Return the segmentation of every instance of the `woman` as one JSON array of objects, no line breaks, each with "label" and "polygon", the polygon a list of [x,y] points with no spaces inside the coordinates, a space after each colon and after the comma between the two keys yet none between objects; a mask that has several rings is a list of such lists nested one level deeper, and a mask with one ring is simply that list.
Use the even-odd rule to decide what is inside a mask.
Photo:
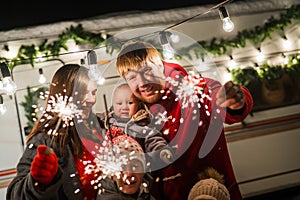
[{"label": "woman", "polygon": [[100,174],[94,171],[86,173],[85,168],[86,163],[93,164],[94,157],[91,152],[101,143],[102,130],[97,118],[92,112],[92,108],[96,101],[97,84],[88,77],[88,69],[76,64],[66,64],[57,70],[52,79],[49,90],[44,113],[36,123],[31,132],[26,139],[26,148],[17,165],[17,174],[8,186],[6,198],[8,200],[37,199],[41,200],[45,199],[66,200],[70,199],[75,200],[89,200],[96,199],[98,188],[92,183]]}]

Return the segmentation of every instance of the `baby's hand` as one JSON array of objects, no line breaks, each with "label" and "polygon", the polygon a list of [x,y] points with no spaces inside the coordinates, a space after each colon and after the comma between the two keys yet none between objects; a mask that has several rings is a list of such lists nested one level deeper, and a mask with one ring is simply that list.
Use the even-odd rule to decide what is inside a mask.
[{"label": "baby's hand", "polygon": [[173,159],[173,155],[171,151],[168,149],[164,149],[160,151],[160,159],[167,164],[168,164],[172,163]]}]

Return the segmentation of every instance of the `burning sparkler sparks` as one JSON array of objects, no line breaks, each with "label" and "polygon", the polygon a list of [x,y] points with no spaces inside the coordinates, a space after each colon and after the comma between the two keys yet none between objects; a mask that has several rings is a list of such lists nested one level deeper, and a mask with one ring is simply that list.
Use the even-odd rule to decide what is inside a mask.
[{"label": "burning sparkler sparks", "polygon": [[181,101],[181,104],[182,108],[192,107],[197,106],[199,109],[201,106],[199,102],[203,102],[203,98],[205,98],[208,96],[204,95],[203,89],[205,89],[198,84],[202,82],[202,78],[198,75],[189,75],[179,81],[176,80],[169,77],[165,80],[170,83],[172,86],[177,87],[176,93],[175,93],[177,97],[174,101]]},{"label": "burning sparkler sparks", "polygon": [[[106,140],[103,144],[104,145],[100,147],[98,152],[93,152],[93,153],[95,157],[94,162],[95,163],[91,164],[88,162],[86,162],[85,171],[86,174],[94,173],[98,173],[99,172],[100,176],[99,176],[94,180],[90,183],[96,185],[101,179],[116,177],[117,179],[121,179],[121,174],[124,169],[123,167],[127,165],[130,161],[131,160],[135,159],[136,157],[135,155],[140,152],[138,152],[132,151],[127,154],[127,153],[124,154],[120,151],[125,151],[118,147],[113,145],[111,141],[110,140]],[[99,184],[96,187],[102,186]]]},{"label": "burning sparkler sparks", "polygon": [[[79,120],[82,113],[82,110],[78,109],[77,104],[76,106],[73,102],[73,98],[72,97],[64,96],[60,94],[56,94],[55,96],[50,96],[49,99],[48,103],[45,110],[45,113],[57,113],[59,118],[59,119],[54,130],[50,130],[49,133],[53,136],[57,135],[57,131],[62,122],[63,122],[63,127],[69,126],[73,126],[74,124],[75,123],[71,120],[76,116]],[[54,116],[47,115],[49,114],[44,114],[44,117],[48,118],[52,118]]]},{"label": "burning sparkler sparks", "polygon": [[96,187],[101,187],[100,180],[107,178],[111,178],[115,177],[118,179],[122,179],[122,171],[132,170],[133,174],[134,172],[140,173],[142,171],[137,170],[134,165],[131,169],[127,168],[129,164],[133,160],[137,160],[141,162],[145,171],[145,158],[144,153],[142,149],[136,141],[132,138],[124,134],[111,138],[112,135],[106,134],[104,142],[103,140],[102,145],[94,149],[91,153],[93,154],[94,158],[92,163],[86,162],[85,165],[85,173],[88,174],[96,173],[100,176],[95,177],[95,179],[90,183]]},{"label": "burning sparkler sparks", "polygon": [[96,165],[86,165],[85,169],[86,173],[90,173],[93,171],[98,172],[96,171],[101,171],[101,176],[98,177],[98,180],[103,179],[107,177],[111,178],[111,177],[115,176],[119,177],[122,170],[122,166],[127,164],[129,159],[126,155],[119,155],[120,150],[119,149],[119,148],[109,145],[104,147],[100,147],[99,152],[100,153],[96,153],[94,161]]},{"label": "burning sparkler sparks", "polygon": [[[94,172],[96,173],[100,172],[100,176],[99,176],[94,180],[93,180],[91,184],[93,185],[97,183],[102,179],[108,178],[112,178],[113,176],[120,177],[122,169],[122,166],[126,165],[128,162],[130,158],[127,154],[121,154],[121,149],[114,145],[112,138],[115,137],[123,135],[123,133],[121,129],[114,127],[111,128],[109,127],[107,132],[105,138],[100,147],[95,148],[94,151],[91,152],[94,156],[93,164],[88,163],[85,163],[85,173],[89,174]],[[107,115],[108,114],[107,103],[105,94],[104,96],[103,94],[106,111]]]}]

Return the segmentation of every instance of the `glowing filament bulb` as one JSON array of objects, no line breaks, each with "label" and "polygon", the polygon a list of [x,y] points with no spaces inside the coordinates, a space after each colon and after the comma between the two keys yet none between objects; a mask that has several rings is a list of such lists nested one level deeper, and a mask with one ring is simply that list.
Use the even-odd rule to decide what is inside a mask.
[{"label": "glowing filament bulb", "polygon": [[283,43],[283,47],[286,51],[287,50],[291,49],[292,45],[292,42],[287,39],[284,39]]},{"label": "glowing filament bulb", "polygon": [[234,61],[232,56],[230,56],[230,61],[228,62],[228,66],[230,70],[231,70],[237,66],[237,63]]},{"label": "glowing filament bulb", "polygon": [[15,93],[17,89],[17,85],[15,83],[11,78],[12,77],[7,77],[3,78],[3,90],[4,90],[6,94],[11,95]]},{"label": "glowing filament bulb", "polygon": [[258,62],[263,62],[265,60],[265,56],[261,51],[259,47],[258,52],[256,58]]},{"label": "glowing filament bulb", "polygon": [[229,17],[225,18],[223,20],[223,27],[224,31],[229,32],[230,32],[234,29],[234,25],[232,21],[231,21]]},{"label": "glowing filament bulb", "polygon": [[39,68],[39,83],[44,84],[46,82],[46,78],[43,73],[43,69],[41,68]]},{"label": "glowing filament bulb", "polygon": [[223,27],[224,31],[229,32],[231,32],[234,28],[234,24],[231,20],[229,16],[229,14],[227,10],[224,6],[223,6],[219,8],[219,14],[221,19],[223,23]]},{"label": "glowing filament bulb", "polygon": [[165,59],[172,59],[174,56],[175,52],[173,48],[171,46],[168,40],[167,36],[167,32],[164,31],[160,33],[160,39],[163,50],[163,55]]},{"label": "glowing filament bulb", "polygon": [[6,107],[3,102],[3,98],[0,94],[0,113],[1,115],[5,114],[7,109],[6,108]]},{"label": "glowing filament bulb", "polygon": [[7,95],[11,95],[15,93],[17,89],[17,85],[15,83],[12,79],[11,74],[9,70],[8,65],[5,63],[0,63],[0,67],[2,76],[3,78],[1,86],[1,88]]}]

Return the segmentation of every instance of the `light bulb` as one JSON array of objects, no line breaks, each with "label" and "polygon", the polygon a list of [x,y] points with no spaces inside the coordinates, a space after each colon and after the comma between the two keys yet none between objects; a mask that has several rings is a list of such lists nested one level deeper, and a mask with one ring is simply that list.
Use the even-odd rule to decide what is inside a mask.
[{"label": "light bulb", "polygon": [[259,62],[263,62],[265,59],[265,55],[262,53],[260,48],[258,48],[258,52],[256,58],[257,61]]},{"label": "light bulb", "polygon": [[3,83],[0,79],[0,93],[2,93],[3,89]]},{"label": "light bulb", "polygon": [[162,46],[163,50],[163,54],[164,58],[168,59],[172,59],[174,56],[174,50],[168,42],[167,44],[163,44]]},{"label": "light bulb", "polygon": [[96,82],[99,85],[103,85],[105,81],[105,78],[101,75],[101,71],[100,73],[98,69],[97,71],[97,67],[98,65],[96,64],[91,64],[90,66],[89,64],[89,69],[88,74],[89,78]]},{"label": "light bulb", "polygon": [[13,80],[12,80],[10,76],[6,77],[4,77],[2,83],[3,81],[3,89],[6,94],[11,95],[15,93],[17,89],[17,86]]},{"label": "light bulb", "polygon": [[7,109],[5,105],[4,104],[0,104],[0,114],[2,115],[6,113]]},{"label": "light bulb", "polygon": [[7,109],[6,108],[6,107],[3,102],[3,98],[0,94],[0,113],[1,115],[5,114]]},{"label": "light bulb", "polygon": [[231,32],[234,28],[234,24],[230,19],[229,14],[227,10],[224,6],[223,6],[219,8],[219,14],[221,19],[223,23],[223,27],[224,31],[229,32]]},{"label": "light bulb", "polygon": [[289,58],[287,56],[286,57],[284,53],[281,53],[281,55],[279,59],[279,62],[285,64],[283,65],[287,65],[289,62]]},{"label": "light bulb", "polygon": [[232,21],[231,21],[229,17],[228,17],[226,18],[225,18],[221,21],[223,21],[223,27],[224,31],[229,32],[230,32],[234,29],[234,25]]},{"label": "light bulb", "polygon": [[104,79],[102,76],[98,78],[97,83],[99,85],[103,85],[105,81],[105,77]]},{"label": "light bulb", "polygon": [[160,40],[163,51],[163,55],[165,59],[172,59],[174,56],[175,52],[171,45],[170,44],[168,40],[167,35],[167,34],[171,35],[169,34],[171,33],[163,31],[161,32],[160,33]]},{"label": "light bulb", "polygon": [[283,41],[283,46],[285,50],[287,50],[291,49],[292,45],[292,42],[286,39],[286,40]]},{"label": "light bulb", "polygon": [[39,75],[40,73],[39,78],[39,83],[44,84],[46,82],[46,78],[43,73],[43,69],[41,68],[39,68]]},{"label": "light bulb", "polygon": [[39,76],[39,83],[44,84],[46,81],[46,79],[44,75],[42,74],[40,75]]},{"label": "light bulb", "polygon": [[170,38],[173,43],[179,43],[180,39],[179,35],[175,34],[172,34],[171,33]]},{"label": "light bulb", "polygon": [[88,75],[90,79],[93,79],[91,80],[97,81],[99,79],[100,75],[98,71],[97,70],[97,64],[90,64],[89,67]]},{"label": "light bulb", "polygon": [[100,80],[104,78],[101,76],[101,72],[98,72],[100,71],[96,68],[98,67],[97,56],[96,52],[94,50],[90,50],[87,54],[87,57],[89,69],[88,74],[89,78],[97,82],[97,83],[102,81]]},{"label": "light bulb", "polygon": [[229,70],[230,69],[232,69],[236,67],[237,65],[237,63],[233,60],[231,59],[228,63]]},{"label": "light bulb", "polygon": [[0,62],[0,67],[3,78],[2,83],[3,84],[2,87],[3,92],[4,92],[9,95],[11,95],[15,93],[17,88],[17,87],[14,81],[12,80],[10,72],[7,64],[2,62],[1,64]]}]

